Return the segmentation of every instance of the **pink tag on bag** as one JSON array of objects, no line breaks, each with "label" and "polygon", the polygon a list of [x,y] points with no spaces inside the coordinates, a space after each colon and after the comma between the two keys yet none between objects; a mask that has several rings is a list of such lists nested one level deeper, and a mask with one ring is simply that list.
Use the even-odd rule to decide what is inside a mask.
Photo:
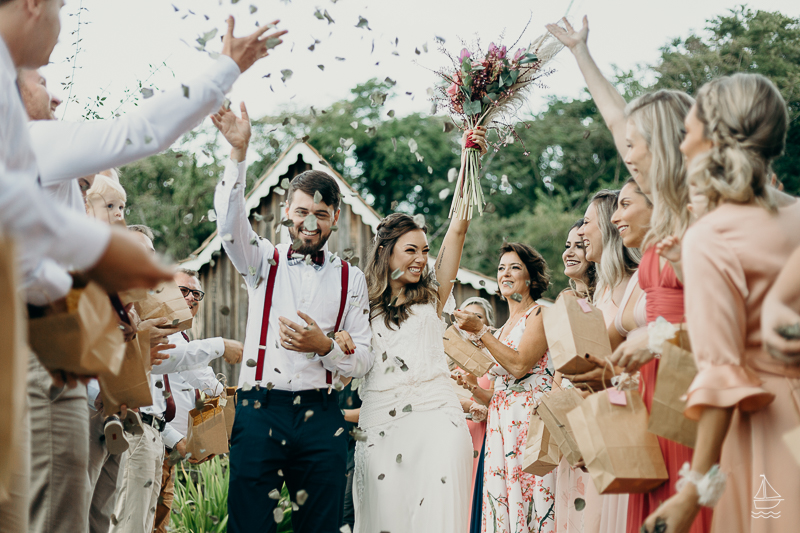
[{"label": "pink tag on bag", "polygon": [[582,298],[583,299],[578,299],[577,302],[585,314],[586,313],[590,313],[592,310],[589,303],[588,304],[587,300]]},{"label": "pink tag on bag", "polygon": [[627,405],[627,401],[625,392],[618,390],[614,388],[609,388],[611,389],[607,389],[608,396],[610,403],[614,405],[625,406]]}]

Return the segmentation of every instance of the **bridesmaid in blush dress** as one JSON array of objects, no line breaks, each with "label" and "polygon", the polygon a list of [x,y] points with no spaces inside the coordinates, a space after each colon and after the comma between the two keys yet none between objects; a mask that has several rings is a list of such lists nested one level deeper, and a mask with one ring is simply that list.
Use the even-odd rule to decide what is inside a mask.
[{"label": "bridesmaid in blush dress", "polygon": [[[760,317],[763,299],[793,250],[800,245],[800,203],[794,198],[783,197],[769,186],[770,162],[783,151],[788,121],[786,104],[775,86],[761,75],[738,74],[711,81],[699,90],[697,103],[686,118],[686,138],[680,149],[691,162],[689,181],[708,197],[709,211],[686,232],[682,253],[688,329],[699,372],[687,392],[686,416],[700,421],[690,476],[704,481],[719,479],[720,474],[712,467],[719,461],[719,469],[728,478],[715,509],[712,532],[796,532],[800,517],[800,469],[781,437],[800,424],[800,366],[776,359],[762,348]],[[652,532],[662,520],[668,533],[685,533],[702,505],[714,505],[717,492],[701,489],[691,480],[647,519],[644,530]]]}]

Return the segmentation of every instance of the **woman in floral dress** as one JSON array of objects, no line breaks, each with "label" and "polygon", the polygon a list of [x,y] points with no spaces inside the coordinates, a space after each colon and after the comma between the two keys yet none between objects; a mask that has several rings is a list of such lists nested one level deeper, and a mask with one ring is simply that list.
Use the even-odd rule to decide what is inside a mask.
[{"label": "woman in floral dress", "polygon": [[476,315],[461,311],[454,312],[460,328],[475,340],[483,343],[498,363],[490,372],[494,380],[494,395],[489,407],[484,460],[483,521],[482,532],[487,533],[554,533],[555,485],[555,471],[541,477],[522,472],[523,457],[531,411],[544,393],[550,390],[554,371],[548,356],[540,308],[536,301],[547,288],[549,281],[546,263],[539,253],[523,243],[507,243],[501,250],[498,279],[501,294],[509,303],[510,318],[494,337]]}]

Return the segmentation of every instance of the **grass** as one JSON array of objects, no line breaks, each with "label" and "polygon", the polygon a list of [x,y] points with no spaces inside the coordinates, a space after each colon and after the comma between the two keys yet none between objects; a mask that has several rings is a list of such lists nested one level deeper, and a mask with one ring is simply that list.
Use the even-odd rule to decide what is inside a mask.
[{"label": "grass", "polygon": [[[218,456],[199,465],[183,462],[178,465],[175,480],[175,492],[171,516],[170,530],[175,533],[223,533],[227,531],[228,513],[227,507],[229,480],[228,456]],[[278,533],[292,533],[291,518],[291,503],[287,489],[284,484],[278,504],[286,512],[277,529]]]}]

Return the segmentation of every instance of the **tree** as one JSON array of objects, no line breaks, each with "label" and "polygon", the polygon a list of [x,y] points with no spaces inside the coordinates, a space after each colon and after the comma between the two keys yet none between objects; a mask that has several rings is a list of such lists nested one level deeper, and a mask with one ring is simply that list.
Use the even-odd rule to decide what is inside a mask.
[{"label": "tree", "polygon": [[785,154],[775,162],[774,170],[783,183],[787,192],[794,194],[800,193],[800,89],[800,18],[791,18],[778,12],[754,11],[743,5],[725,14],[709,20],[705,37],[693,34],[684,39],[675,39],[662,49],[661,62],[652,68],[659,78],[654,88],[669,88],[682,90],[692,95],[705,83],[715,78],[739,72],[758,73],[770,78],[780,90],[788,106],[791,121],[788,133]]}]

